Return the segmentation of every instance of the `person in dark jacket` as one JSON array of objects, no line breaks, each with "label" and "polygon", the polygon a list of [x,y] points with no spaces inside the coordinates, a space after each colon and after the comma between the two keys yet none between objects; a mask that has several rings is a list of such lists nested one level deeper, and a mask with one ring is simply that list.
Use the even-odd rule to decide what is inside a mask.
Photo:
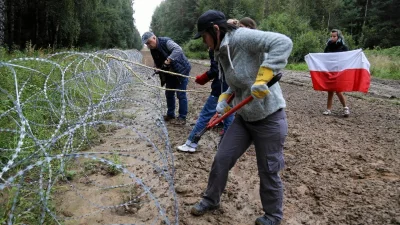
[{"label": "person in dark jacket", "polygon": [[[147,45],[153,58],[156,68],[173,72],[188,76],[192,67],[184,54],[181,47],[168,37],[157,37],[151,32],[147,32],[142,35],[142,43]],[[165,92],[167,103],[167,113],[164,117],[165,122],[175,119],[175,92],[179,102],[179,115],[174,123],[178,125],[184,125],[186,122],[186,118],[188,111],[188,101],[185,91],[174,91],[166,90]],[[188,78],[180,76],[172,75],[165,73],[165,84],[167,89],[172,89],[187,90]]]},{"label": "person in dark jacket", "polygon": [[[325,50],[324,48],[324,53],[349,51],[347,50],[349,50],[347,46],[346,46],[344,42],[344,38],[340,30],[336,29],[332,29],[334,30],[331,30],[331,36],[326,45]],[[350,108],[346,106],[346,101],[344,96],[343,96],[342,92],[335,92],[338,97],[343,107],[343,115],[344,117],[348,117],[350,113],[349,109]],[[323,112],[323,115],[331,115],[331,111],[333,100],[334,91],[328,91],[327,109]]]},{"label": "person in dark jacket", "polygon": [[[178,151],[189,152],[195,152],[198,145],[198,143],[194,141],[195,134],[199,132],[204,129],[211,118],[215,115],[218,102],[218,99],[222,92],[226,91],[228,88],[228,86],[223,78],[220,80],[219,75],[218,65],[214,58],[214,50],[209,50],[210,65],[210,69],[206,72],[200,75],[196,76],[195,82],[201,85],[205,85],[208,81],[213,80],[211,84],[211,92],[198,118],[196,123],[189,136],[186,142],[182,145],[177,147]],[[223,133],[225,133],[228,128],[233,121],[234,115],[232,114],[223,121]]]}]

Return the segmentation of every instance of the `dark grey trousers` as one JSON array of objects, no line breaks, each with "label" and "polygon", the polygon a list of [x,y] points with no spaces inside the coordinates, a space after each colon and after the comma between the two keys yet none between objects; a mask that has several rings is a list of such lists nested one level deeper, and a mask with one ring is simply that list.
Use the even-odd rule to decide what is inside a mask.
[{"label": "dark grey trousers", "polygon": [[238,114],[235,118],[233,122],[226,132],[221,142],[210,171],[207,189],[202,200],[209,204],[214,205],[219,204],[222,193],[226,186],[229,171],[235,164],[237,160],[248,148],[253,141],[255,146],[258,170],[260,181],[260,195],[264,213],[270,218],[276,220],[281,220],[283,215],[282,209],[283,197],[283,185],[278,172],[284,167],[283,150],[284,141],[287,135],[288,129],[285,110],[281,109],[265,118],[261,120],[253,122],[246,122]]}]

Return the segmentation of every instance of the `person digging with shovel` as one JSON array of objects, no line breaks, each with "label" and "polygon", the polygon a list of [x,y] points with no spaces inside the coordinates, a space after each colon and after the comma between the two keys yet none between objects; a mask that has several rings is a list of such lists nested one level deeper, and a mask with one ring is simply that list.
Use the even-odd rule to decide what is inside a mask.
[{"label": "person digging with shovel", "polygon": [[293,45],[291,39],[282,34],[242,28],[237,28],[227,23],[224,13],[214,10],[208,10],[198,18],[197,25],[198,32],[194,38],[202,38],[209,48],[215,51],[215,59],[218,63],[220,70],[224,71],[225,78],[229,87],[226,92],[222,93],[218,100],[217,111],[223,114],[231,108],[226,101],[230,95],[234,93],[233,106],[251,96],[252,100],[238,110],[233,122],[224,135],[214,159],[208,180],[208,185],[202,199],[191,208],[191,214],[198,216],[219,208],[221,196],[226,186],[229,171],[253,141],[256,152],[256,157],[260,181],[260,194],[264,215],[256,219],[255,224],[279,225],[283,217],[283,185],[278,172],[284,167],[283,148],[288,129],[285,111],[286,104],[279,83],[274,84],[269,89],[267,83],[285,67]]}]

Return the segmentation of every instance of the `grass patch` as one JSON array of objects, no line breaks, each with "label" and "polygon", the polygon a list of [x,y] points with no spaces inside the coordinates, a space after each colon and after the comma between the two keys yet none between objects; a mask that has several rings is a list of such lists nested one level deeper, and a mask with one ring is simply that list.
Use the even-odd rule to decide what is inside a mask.
[{"label": "grass patch", "polygon": [[[400,80],[400,56],[392,55],[388,55],[378,51],[365,51],[366,55],[371,65],[370,70],[372,76],[378,78],[387,79]],[[399,50],[400,52],[400,47]]]},{"label": "grass patch", "polygon": [[[4,48],[0,48],[0,56],[2,63],[10,60],[31,57],[50,60],[58,65],[34,59],[14,60],[10,63],[17,66],[6,67],[0,64],[0,89],[0,126],[3,130],[0,134],[0,148],[5,149],[0,156],[0,165],[5,166],[12,158],[18,145],[21,147],[17,157],[11,162],[12,166],[3,175],[3,179],[7,179],[40,161],[44,161],[11,181],[15,184],[22,184],[21,189],[7,188],[0,192],[0,225],[5,222],[2,218],[7,218],[10,212],[19,217],[12,221],[16,224],[40,224],[40,220],[44,219],[44,224],[52,224],[53,219],[48,213],[41,219],[42,207],[38,193],[39,187],[37,182],[41,177],[44,182],[50,179],[56,183],[60,170],[65,170],[65,179],[72,180],[79,176],[77,170],[68,170],[71,159],[63,158],[63,164],[57,159],[46,161],[44,152],[39,147],[43,147],[48,155],[52,156],[62,153],[69,153],[87,148],[99,138],[99,132],[96,128],[86,125],[75,126],[80,123],[81,116],[85,114],[89,106],[97,105],[104,94],[109,92],[112,87],[98,69],[98,65],[103,62],[97,59],[89,60],[85,59],[78,55],[62,54],[48,58],[44,51],[35,51],[29,47],[26,52],[16,51],[9,54]],[[117,166],[101,164],[106,174],[113,175],[119,174],[121,171]],[[97,114],[93,113],[84,122],[88,122],[106,120],[111,114]],[[20,114],[30,123],[25,128],[25,132],[29,133],[20,141],[21,121]],[[47,207],[54,212],[52,194],[53,190],[50,190],[48,198]],[[118,155],[112,155],[109,160],[119,165],[121,161]],[[116,103],[102,104],[101,110],[111,109]],[[17,94],[20,105],[19,112],[15,106]],[[63,90],[62,87],[62,73],[65,69]],[[45,182],[42,189],[46,192],[47,186]],[[63,123],[58,126],[63,115]],[[45,140],[53,140],[46,144]],[[113,129],[110,125],[106,129]],[[66,136],[64,132],[71,132]],[[62,101],[66,101],[64,107]],[[65,113],[61,114],[63,108]]]},{"label": "grass patch", "polygon": [[291,63],[287,65],[285,69],[289,70],[298,71],[308,71],[308,67],[306,63],[302,62],[304,63]]},{"label": "grass patch", "polygon": [[185,52],[186,56],[191,59],[209,59],[208,53],[206,52]]},{"label": "grass patch", "polygon": [[[11,188],[7,188],[2,191],[1,199],[0,202],[2,207],[0,207],[0,224],[6,224],[6,221],[8,221],[10,216],[10,211],[9,210],[13,205],[15,200],[18,207],[26,209],[31,209],[26,211],[17,211],[18,214],[14,214],[13,217],[12,224],[52,224],[52,218],[47,216],[43,219],[43,223],[40,222],[41,220],[42,207],[40,206],[41,200],[39,195],[27,189],[22,189],[18,190],[15,186]],[[54,211],[56,206],[49,200],[47,206],[49,210]],[[18,192],[18,198],[14,199],[17,194]]]}]

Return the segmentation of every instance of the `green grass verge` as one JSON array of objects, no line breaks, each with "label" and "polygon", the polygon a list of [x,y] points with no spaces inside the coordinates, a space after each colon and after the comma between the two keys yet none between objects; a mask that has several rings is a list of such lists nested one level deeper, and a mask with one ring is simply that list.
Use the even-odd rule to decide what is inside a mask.
[{"label": "green grass verge", "polygon": [[298,71],[308,71],[308,67],[306,63],[291,63],[287,65],[285,69],[289,70]]},{"label": "green grass verge", "polygon": [[[20,120],[19,115],[14,107],[17,91],[15,86],[18,86],[19,101],[23,104],[21,108],[22,114],[30,123],[29,129],[37,140],[49,140],[55,132],[56,126],[59,122],[62,105],[61,82],[62,73],[58,67],[46,62],[35,60],[24,60],[12,62],[19,66],[11,67],[0,66],[0,89],[0,114],[4,113],[11,109],[7,114],[0,118],[0,128],[18,131],[16,132],[6,131],[0,132],[0,148],[11,150],[1,152],[0,157],[1,165],[6,165],[14,153],[19,141]],[[57,63],[63,68],[69,68],[64,75],[66,92],[69,102],[73,101],[76,107],[72,108],[67,105],[64,116],[68,123],[64,123],[56,135],[60,135],[72,126],[69,122],[77,122],[89,105],[96,105],[104,92],[112,88],[101,75],[97,77],[97,73],[88,73],[84,78],[80,78],[75,75],[96,70],[95,64],[101,62],[94,60],[79,64],[81,58],[60,56],[49,59]],[[39,224],[40,216],[42,209],[37,203],[41,201],[36,189],[22,188],[19,193],[13,188],[7,188],[0,192],[0,218],[0,224],[4,223],[13,205],[14,199],[17,203],[14,214],[19,216],[12,221],[16,224]],[[55,141],[46,151],[50,155],[60,154],[65,147],[67,142],[70,149],[74,149],[78,147],[82,150],[88,147],[99,134],[94,127],[86,127],[86,130],[80,129],[75,130],[73,140],[67,135]],[[43,159],[42,151],[39,151],[37,143],[31,136],[25,136],[20,151],[14,162],[21,162],[4,174],[3,178],[6,179],[31,165],[34,160]],[[51,175],[53,181],[61,177],[55,175],[61,168],[60,160],[52,160],[51,164],[52,174],[47,170],[47,166],[34,168],[13,182],[27,183],[38,180],[42,177],[46,181]],[[0,48],[0,57],[2,62],[6,62],[12,59],[29,57],[40,58],[48,57],[43,51],[29,51],[25,52],[15,51],[9,54],[4,48]],[[71,179],[75,176],[74,172],[68,172],[67,167],[70,160],[66,159],[64,166],[67,179]],[[44,224],[52,224],[53,220],[48,213],[44,219]],[[117,168],[109,167],[109,173],[116,174],[120,172]],[[55,212],[51,197],[46,205]],[[111,160],[119,162],[118,156],[114,156]],[[23,160],[29,158],[35,153],[35,157],[28,160]],[[98,116],[89,119],[99,120]],[[22,211],[32,208],[29,212]],[[78,113],[80,109],[84,111]]]},{"label": "green grass verge", "polygon": [[379,78],[396,80],[400,80],[400,46],[396,46],[391,48],[385,49],[365,50],[365,54],[371,65],[370,71],[372,76]]}]

